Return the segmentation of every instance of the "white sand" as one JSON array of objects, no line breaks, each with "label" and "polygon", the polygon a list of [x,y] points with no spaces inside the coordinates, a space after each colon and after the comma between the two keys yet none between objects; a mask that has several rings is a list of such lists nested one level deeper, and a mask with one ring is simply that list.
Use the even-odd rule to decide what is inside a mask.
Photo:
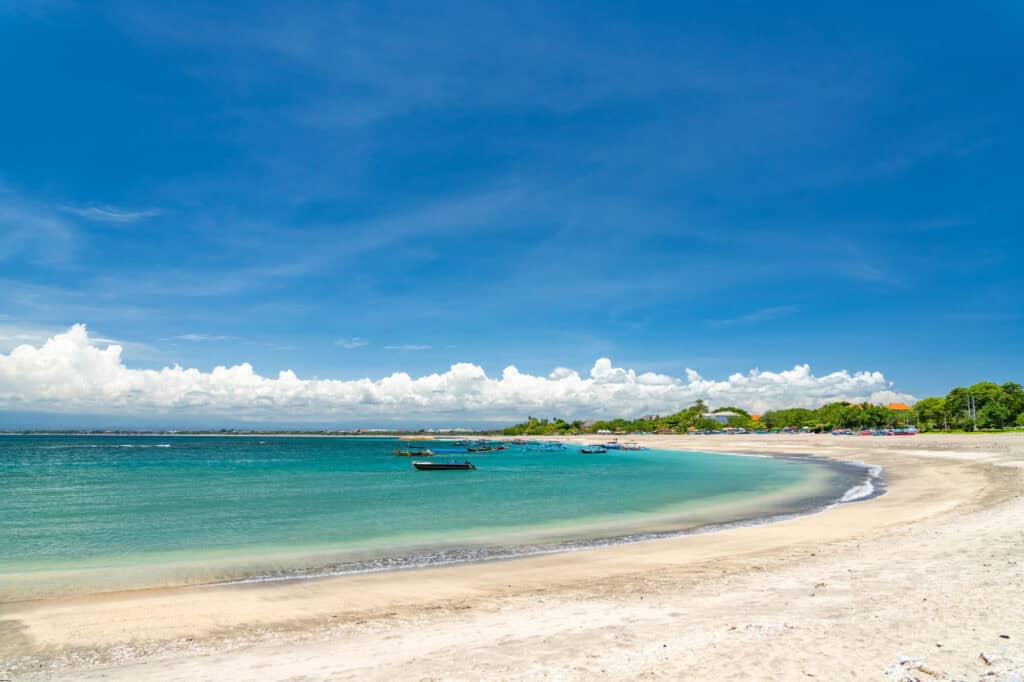
[{"label": "white sand", "polygon": [[236,679],[639,679],[1024,679],[1024,434],[992,436],[919,436],[907,438],[841,438],[823,436],[649,437],[648,444],[660,447],[741,452],[808,452],[883,465],[891,488],[886,496],[771,525],[505,562],[289,583],[148,591],[6,605],[0,609],[0,678],[211,680]]}]

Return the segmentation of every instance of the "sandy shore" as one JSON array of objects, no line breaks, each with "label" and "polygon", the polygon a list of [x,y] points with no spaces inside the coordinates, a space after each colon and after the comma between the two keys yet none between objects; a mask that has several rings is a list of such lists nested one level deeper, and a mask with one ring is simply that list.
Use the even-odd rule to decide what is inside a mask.
[{"label": "sandy shore", "polygon": [[512,561],[296,582],[145,591],[4,605],[0,610],[0,679],[147,679],[170,680],[277,679],[637,679],[1023,679],[1024,662],[1024,434],[993,436],[918,436],[910,438],[839,438],[824,436],[649,437],[649,446],[710,451],[806,453],[883,465],[889,485],[886,496],[775,524]]}]

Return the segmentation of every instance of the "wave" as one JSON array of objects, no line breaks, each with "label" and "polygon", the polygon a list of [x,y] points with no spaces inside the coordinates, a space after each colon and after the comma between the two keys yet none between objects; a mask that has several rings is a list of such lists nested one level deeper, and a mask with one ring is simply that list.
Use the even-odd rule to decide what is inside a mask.
[{"label": "wave", "polygon": [[877,465],[870,465],[862,463],[855,463],[865,468],[866,473],[866,477],[864,481],[848,489],[837,502],[838,504],[864,500],[876,497],[883,492],[882,468]]}]

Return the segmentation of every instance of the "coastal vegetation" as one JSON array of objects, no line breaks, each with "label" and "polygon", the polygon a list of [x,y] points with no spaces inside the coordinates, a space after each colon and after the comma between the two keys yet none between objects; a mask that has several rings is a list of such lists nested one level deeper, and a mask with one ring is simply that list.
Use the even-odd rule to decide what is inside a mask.
[{"label": "coastal vegetation", "polygon": [[663,433],[681,433],[689,431],[718,431],[727,428],[755,430],[807,429],[815,431],[829,431],[837,429],[875,429],[915,427],[922,431],[973,431],[1024,427],[1024,390],[1020,384],[1012,382],[1002,383],[980,382],[971,386],[954,388],[945,397],[929,397],[918,401],[912,406],[895,403],[884,405],[868,403],[832,402],[814,409],[796,408],[772,410],[760,415],[754,415],[739,407],[725,406],[711,410],[703,400],[698,400],[691,406],[669,415],[653,415],[635,419],[622,418],[591,421],[535,418],[531,416],[525,421],[502,430],[505,435],[554,435],[607,432],[616,433],[646,432]]}]

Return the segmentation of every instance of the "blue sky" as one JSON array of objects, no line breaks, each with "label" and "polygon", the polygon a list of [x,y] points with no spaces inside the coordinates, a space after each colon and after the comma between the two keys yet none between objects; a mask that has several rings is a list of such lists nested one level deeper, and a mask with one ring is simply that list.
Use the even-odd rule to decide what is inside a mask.
[{"label": "blue sky", "polygon": [[474,362],[493,375],[509,364],[538,375],[562,365],[585,373],[601,355],[638,371],[682,375],[688,366],[709,377],[809,363],[816,372],[878,370],[901,391],[923,396],[982,379],[1023,380],[1022,157],[1024,14],[1014,2],[924,6],[720,3],[709,9],[669,3],[626,8],[621,3],[529,4],[162,3],[0,2],[0,290],[0,351],[85,323],[93,337],[122,342],[124,363],[136,368],[211,367],[248,361],[261,373],[349,379],[446,371],[454,362]]}]

